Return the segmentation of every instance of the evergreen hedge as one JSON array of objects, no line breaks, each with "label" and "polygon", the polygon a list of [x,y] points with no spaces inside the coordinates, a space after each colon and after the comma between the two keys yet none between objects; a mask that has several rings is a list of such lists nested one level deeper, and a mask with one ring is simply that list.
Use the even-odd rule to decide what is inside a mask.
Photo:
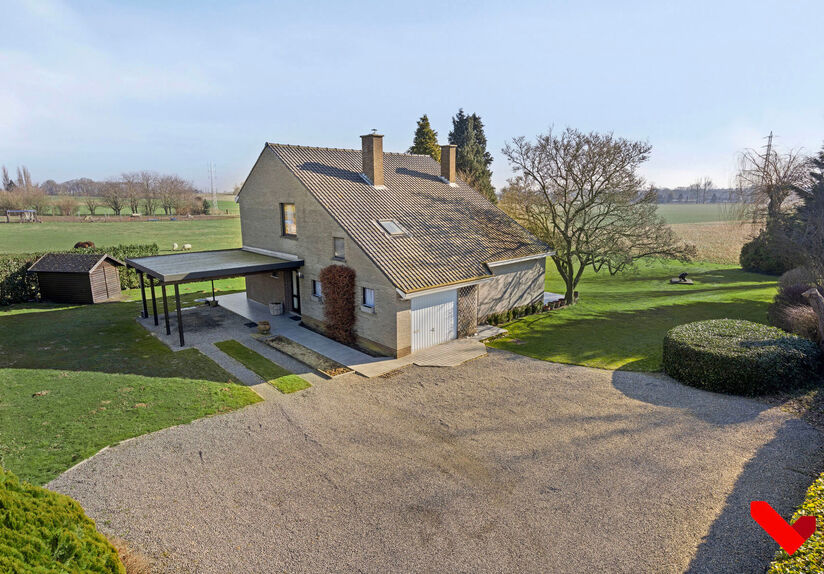
[{"label": "evergreen hedge", "polygon": [[86,516],[80,505],[69,497],[20,481],[11,473],[0,468],[0,572],[21,572],[100,573],[125,574],[125,570],[114,547],[96,530],[95,523]]},{"label": "evergreen hedge", "polygon": [[[157,244],[122,244],[116,246],[22,254],[14,254],[0,255],[0,305],[6,305],[38,299],[39,294],[39,288],[36,276],[27,274],[28,268],[38,259],[47,253],[105,253],[122,261],[126,258],[131,258],[157,255],[159,251]],[[135,270],[119,267],[121,288],[126,289],[138,287],[138,279]]]},{"label": "evergreen hedge", "polygon": [[815,343],[766,325],[739,320],[722,319],[688,323],[671,329],[664,338],[663,351],[663,364],[665,372],[674,378],[692,386],[712,391],[743,395],[757,395],[802,386],[817,378],[822,353]]}]

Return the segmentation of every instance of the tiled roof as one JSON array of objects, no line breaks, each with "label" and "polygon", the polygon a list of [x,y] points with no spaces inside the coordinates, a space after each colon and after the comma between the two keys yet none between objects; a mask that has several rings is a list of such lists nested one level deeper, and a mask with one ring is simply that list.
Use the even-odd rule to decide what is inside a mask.
[{"label": "tiled roof", "polygon": [[102,259],[108,259],[112,264],[119,265],[123,265],[123,263],[105,254],[69,253],[49,253],[40,258],[29,268],[28,272],[48,272],[81,273],[89,273]]},{"label": "tiled roof", "polygon": [[[376,189],[362,179],[362,155],[360,150],[319,148],[273,144],[269,147],[400,291],[409,292],[491,276],[485,263],[519,258],[548,252],[548,246],[538,240],[461,180],[454,188],[440,179],[440,164],[428,156],[384,152],[384,189]],[[408,232],[408,236],[390,236],[375,222],[381,219],[396,219]]]}]

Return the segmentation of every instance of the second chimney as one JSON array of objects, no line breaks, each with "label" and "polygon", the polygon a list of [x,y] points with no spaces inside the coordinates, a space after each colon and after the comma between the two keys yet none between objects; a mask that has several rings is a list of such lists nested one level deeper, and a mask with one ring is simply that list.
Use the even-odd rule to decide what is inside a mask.
[{"label": "second chimney", "polygon": [[375,133],[361,136],[362,142],[362,156],[363,172],[375,188],[384,185],[383,156],[382,135]]},{"label": "second chimney", "polygon": [[457,145],[441,145],[441,177],[447,182],[451,184],[456,183],[456,153]]}]

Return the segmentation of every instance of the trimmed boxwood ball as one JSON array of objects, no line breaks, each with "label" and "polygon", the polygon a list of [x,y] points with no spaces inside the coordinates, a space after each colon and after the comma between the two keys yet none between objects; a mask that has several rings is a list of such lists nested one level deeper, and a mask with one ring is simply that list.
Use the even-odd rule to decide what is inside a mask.
[{"label": "trimmed boxwood ball", "polygon": [[663,351],[663,370],[674,378],[689,385],[712,391],[743,395],[757,395],[797,387],[808,383],[817,377],[822,353],[815,343],[766,325],[739,320],[722,319],[688,323],[671,329],[664,338]]}]

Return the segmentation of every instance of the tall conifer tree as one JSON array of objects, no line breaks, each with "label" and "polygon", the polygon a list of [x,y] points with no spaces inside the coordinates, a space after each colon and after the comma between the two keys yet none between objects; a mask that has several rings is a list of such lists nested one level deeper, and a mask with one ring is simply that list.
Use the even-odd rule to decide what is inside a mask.
[{"label": "tall conifer tree", "polygon": [[437,133],[432,129],[429,119],[425,113],[418,121],[412,145],[407,152],[417,154],[428,155],[437,161],[440,161],[441,150],[437,138]]}]

